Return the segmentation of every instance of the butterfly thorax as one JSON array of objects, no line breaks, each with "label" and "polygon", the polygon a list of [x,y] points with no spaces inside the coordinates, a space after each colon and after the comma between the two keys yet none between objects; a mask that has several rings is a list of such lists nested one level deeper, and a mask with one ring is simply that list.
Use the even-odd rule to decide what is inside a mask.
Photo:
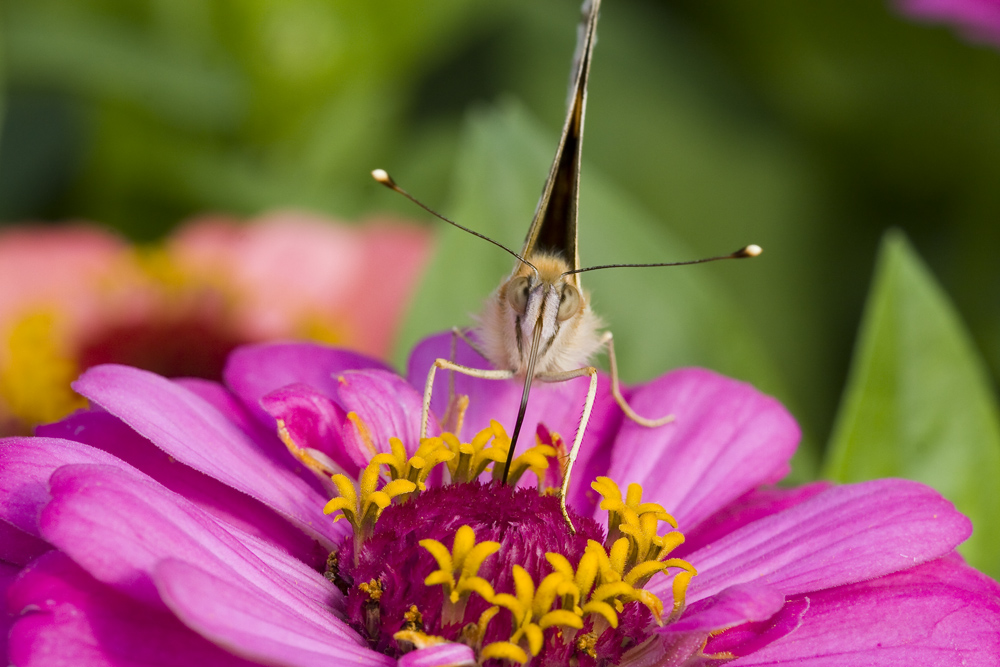
[{"label": "butterfly thorax", "polygon": [[556,255],[535,254],[526,258],[536,268],[520,263],[509,278],[505,280],[491,296],[481,316],[478,334],[485,356],[498,369],[512,370],[522,378],[527,371],[531,346],[536,327],[540,328],[539,348],[533,375],[572,370],[585,366],[600,346],[600,319],[590,310],[589,295],[578,287],[578,281],[574,275],[564,275],[570,268],[565,260]]}]

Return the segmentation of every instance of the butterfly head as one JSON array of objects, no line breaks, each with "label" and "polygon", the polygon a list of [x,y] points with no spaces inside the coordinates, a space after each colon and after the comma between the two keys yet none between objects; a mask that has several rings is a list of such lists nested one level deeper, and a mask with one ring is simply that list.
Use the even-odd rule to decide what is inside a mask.
[{"label": "butterfly head", "polygon": [[521,264],[508,279],[501,284],[488,303],[482,318],[480,332],[487,357],[497,368],[508,368],[523,376],[529,371],[534,337],[538,336],[534,374],[574,369],[586,360],[597,346],[599,319],[590,311],[588,295],[579,288],[577,275],[563,275],[571,268],[561,257],[536,253],[529,258],[531,265]]},{"label": "butterfly head", "polygon": [[514,274],[501,288],[501,297],[523,322],[524,328],[530,332],[536,321],[541,320],[543,324],[543,340],[548,339],[560,324],[580,315],[586,307],[586,300],[576,285],[575,275],[563,275],[569,268],[565,261],[556,256],[536,255],[530,259],[533,267],[522,263]]}]

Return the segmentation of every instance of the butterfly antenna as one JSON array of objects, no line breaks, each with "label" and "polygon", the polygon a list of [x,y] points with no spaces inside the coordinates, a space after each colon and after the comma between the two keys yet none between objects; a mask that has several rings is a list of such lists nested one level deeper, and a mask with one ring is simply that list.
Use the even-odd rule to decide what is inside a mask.
[{"label": "butterfly antenna", "polygon": [[376,169],[371,172],[372,177],[378,182],[388,188],[402,195],[426,211],[438,218],[470,234],[487,241],[507,252],[532,269],[537,276],[538,271],[536,267],[516,252],[500,243],[482,234],[449,219],[425,205],[395,183],[391,176],[384,170]]},{"label": "butterfly antenna", "polygon": [[679,266],[697,264],[723,260],[758,257],[762,252],[762,247],[752,244],[744,247],[731,254],[720,256],[687,261],[663,263],[617,264],[613,264],[594,266],[567,271],[562,274],[562,276],[597,270],[613,268],[639,268],[656,267]]}]

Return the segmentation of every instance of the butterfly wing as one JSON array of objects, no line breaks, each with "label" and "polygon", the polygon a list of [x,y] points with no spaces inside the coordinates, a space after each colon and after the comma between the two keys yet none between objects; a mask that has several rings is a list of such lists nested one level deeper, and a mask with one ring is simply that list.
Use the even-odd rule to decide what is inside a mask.
[{"label": "butterfly wing", "polygon": [[[580,268],[577,225],[581,153],[588,78],[596,31],[600,0],[586,0],[582,9],[584,17],[580,26],[569,93],[568,110],[558,147],[521,254],[527,258],[536,253],[542,252],[560,256],[574,269]],[[579,288],[579,277],[574,273],[566,278]]]}]

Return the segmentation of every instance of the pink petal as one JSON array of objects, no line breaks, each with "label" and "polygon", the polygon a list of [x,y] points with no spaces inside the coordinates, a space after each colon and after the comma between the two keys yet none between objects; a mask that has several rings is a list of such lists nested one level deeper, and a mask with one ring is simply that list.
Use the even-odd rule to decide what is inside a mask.
[{"label": "pink petal", "polygon": [[378,360],[346,350],[334,348],[315,343],[273,343],[249,345],[238,348],[231,353],[223,373],[226,385],[235,393],[259,420],[270,428],[274,428],[274,420],[261,408],[260,401],[266,395],[285,386],[299,383],[308,385],[331,398],[336,396],[338,385],[337,376],[348,370],[372,369],[392,370]]},{"label": "pink petal", "polygon": [[63,554],[52,552],[29,566],[8,592],[8,603],[13,613],[22,614],[13,625],[9,645],[9,661],[18,667],[49,667],[61,665],[79,667],[189,667],[193,665],[236,667],[252,664],[222,650],[182,625],[172,613],[146,606],[101,584],[88,575]]},{"label": "pink petal", "polygon": [[[415,452],[419,444],[422,397],[404,380],[393,372],[374,370],[345,372],[339,376],[337,397],[343,409],[357,414],[371,432],[372,442],[377,452],[390,452],[389,439],[393,437],[400,438],[409,453]],[[350,434],[356,433],[356,429],[349,429]],[[371,457],[370,452],[362,465]]]},{"label": "pink petal", "polygon": [[750,621],[763,621],[769,619],[783,607],[786,599],[782,593],[773,588],[757,582],[734,585],[711,597],[698,601],[687,609],[679,620],[662,628],[659,632],[666,635],[680,633],[699,633],[703,635]]},{"label": "pink petal", "polygon": [[7,648],[8,636],[15,619],[14,615],[7,605],[6,602],[8,594],[8,589],[22,570],[22,566],[0,561],[0,656],[8,656]]},{"label": "pink petal", "polygon": [[[686,557],[699,571],[688,591],[689,603],[711,596],[732,585],[759,580],[787,595],[815,591],[882,576],[947,554],[971,533],[971,523],[935,491],[917,482],[889,479],[831,488],[798,505],[750,524]],[[655,578],[647,588],[670,597],[662,578]]]},{"label": "pink petal", "polygon": [[808,597],[791,598],[779,611],[769,618],[754,621],[731,629],[709,639],[703,653],[710,654],[724,653],[737,656],[746,655],[783,638],[799,629],[810,608],[810,601]]},{"label": "pink petal", "polygon": [[47,481],[53,470],[62,465],[76,463],[97,463],[124,466],[122,462],[107,453],[79,443],[51,438],[17,438],[0,439],[0,520],[7,522],[31,536],[39,537],[37,522],[39,511],[50,498]]},{"label": "pink petal", "polygon": [[358,635],[349,640],[339,633],[330,631],[328,626],[298,617],[284,609],[276,609],[274,601],[249,588],[237,586],[188,563],[167,559],[157,566],[156,576],[163,598],[171,609],[188,625],[224,648],[255,661],[292,667],[328,667],[332,665],[395,665],[395,660],[366,648]]},{"label": "pink petal", "polygon": [[[277,463],[286,465],[290,462],[296,475],[310,483],[325,498],[329,495],[324,484],[318,483],[314,471],[308,470],[297,461],[290,461],[286,446],[280,439],[272,419],[266,425],[260,422],[241,400],[225,387],[215,382],[198,378],[179,378],[172,381],[204,399],[247,434],[264,451],[270,453]],[[250,527],[237,522],[243,529],[284,545],[294,555],[306,562],[314,562],[318,557],[320,566],[325,561],[330,549],[320,548],[317,552],[318,542],[307,538],[308,543],[302,543],[303,534],[271,510],[258,504],[262,512],[272,515],[281,525],[268,526],[266,517],[257,515],[256,511],[252,512],[254,526]],[[329,535],[335,542],[350,531],[349,525],[334,524]],[[283,531],[292,531],[290,536],[283,535]]]},{"label": "pink petal", "polygon": [[263,408],[277,420],[281,420],[291,439],[297,447],[314,449],[326,454],[348,477],[357,478],[360,471],[367,464],[370,457],[357,457],[346,448],[344,429],[354,425],[347,424],[346,412],[332,399],[307,385],[295,384],[276,390],[261,399]]},{"label": "pink petal", "polygon": [[243,403],[239,398],[224,386],[216,382],[199,378],[172,378],[171,381],[181,386],[202,398],[253,439],[277,442],[277,435],[272,423],[262,424],[257,418]]},{"label": "pink petal", "polygon": [[154,606],[161,604],[152,577],[157,564],[170,557],[191,562],[219,577],[273,600],[272,608],[285,609],[288,614],[327,626],[329,631],[353,638],[353,632],[331,614],[330,608],[342,605],[340,592],[321,575],[285,553],[232,529],[226,529],[191,503],[141,475],[103,466],[65,466],[54,473],[51,479],[52,500],[41,514],[40,525],[43,535],[96,578],[133,597]]},{"label": "pink petal", "polygon": [[250,438],[206,401],[180,386],[152,373],[124,366],[107,365],[90,368],[73,385],[76,390],[120,419],[172,457],[260,501],[317,540],[326,548],[331,548],[337,534],[321,511],[327,499],[309,477],[298,475],[293,468],[299,466],[287,451],[279,451],[277,440],[273,449]]},{"label": "pink petal", "polygon": [[930,22],[954,24],[969,40],[976,42],[990,43],[995,46],[1000,46],[1000,3],[995,0],[895,0],[900,10],[916,18]]},{"label": "pink petal", "polygon": [[39,427],[36,432],[40,435],[67,438],[99,448],[123,460],[175,492],[187,498],[217,518],[269,541],[301,560],[320,566],[325,562],[326,553],[316,542],[261,502],[194,469],[173,458],[109,413],[98,411],[81,411],[57,423]]},{"label": "pink petal", "polygon": [[685,542],[672,552],[673,557],[682,557],[718,540],[722,537],[743,526],[801,503],[829,488],[832,483],[820,481],[793,488],[765,487],[753,490],[703,521],[693,531],[684,531]]},{"label": "pink petal", "polygon": [[908,667],[915,665],[986,667],[1000,664],[1000,585],[965,565],[957,555],[952,554],[905,571],[868,581],[810,594],[799,599],[808,600],[809,608],[795,631],[749,654],[742,653],[753,646],[734,647],[743,657],[731,663],[735,666],[782,665],[801,667],[852,667],[856,665],[879,667]]},{"label": "pink petal", "polygon": [[0,564],[8,564],[14,566],[23,566],[51,548],[46,542],[15,527],[5,521],[0,521]]},{"label": "pink petal", "polygon": [[463,644],[450,642],[443,644],[409,652],[401,657],[398,662],[398,667],[471,667],[476,665],[475,655],[471,648]]},{"label": "pink petal", "polygon": [[[618,429],[622,414],[611,396],[609,379],[601,373],[594,407],[574,473],[568,503],[581,512],[595,506],[589,487],[595,476],[606,472],[612,438]],[[533,382],[518,448],[518,454],[534,444],[537,426],[542,423],[551,431],[558,433],[568,448],[575,437],[589,384],[588,378],[578,378],[564,383]],[[483,380],[456,373],[454,377],[456,394],[469,396],[470,402],[459,437],[466,443],[481,429],[488,427],[491,419],[497,420],[512,434],[520,404],[523,380],[495,381]],[[408,364],[408,381],[422,393],[431,366],[436,358],[451,359],[451,333],[442,333],[426,339],[414,348]],[[445,414],[449,393],[449,373],[440,370],[436,376],[431,405],[432,412],[440,418]],[[457,344],[455,359],[459,364],[478,369],[491,368],[488,362],[460,339]]]},{"label": "pink petal", "polygon": [[659,416],[673,413],[676,421],[657,428],[646,428],[626,419],[615,442],[608,476],[615,480],[642,484],[644,491],[643,500],[660,503],[678,519],[681,531],[689,531],[713,514],[757,486],[778,481],[787,473],[789,460],[799,440],[799,428],[779,401],[762,394],[751,386],[702,369],[683,369],[670,373],[635,390],[631,400],[632,407],[641,415]]}]

